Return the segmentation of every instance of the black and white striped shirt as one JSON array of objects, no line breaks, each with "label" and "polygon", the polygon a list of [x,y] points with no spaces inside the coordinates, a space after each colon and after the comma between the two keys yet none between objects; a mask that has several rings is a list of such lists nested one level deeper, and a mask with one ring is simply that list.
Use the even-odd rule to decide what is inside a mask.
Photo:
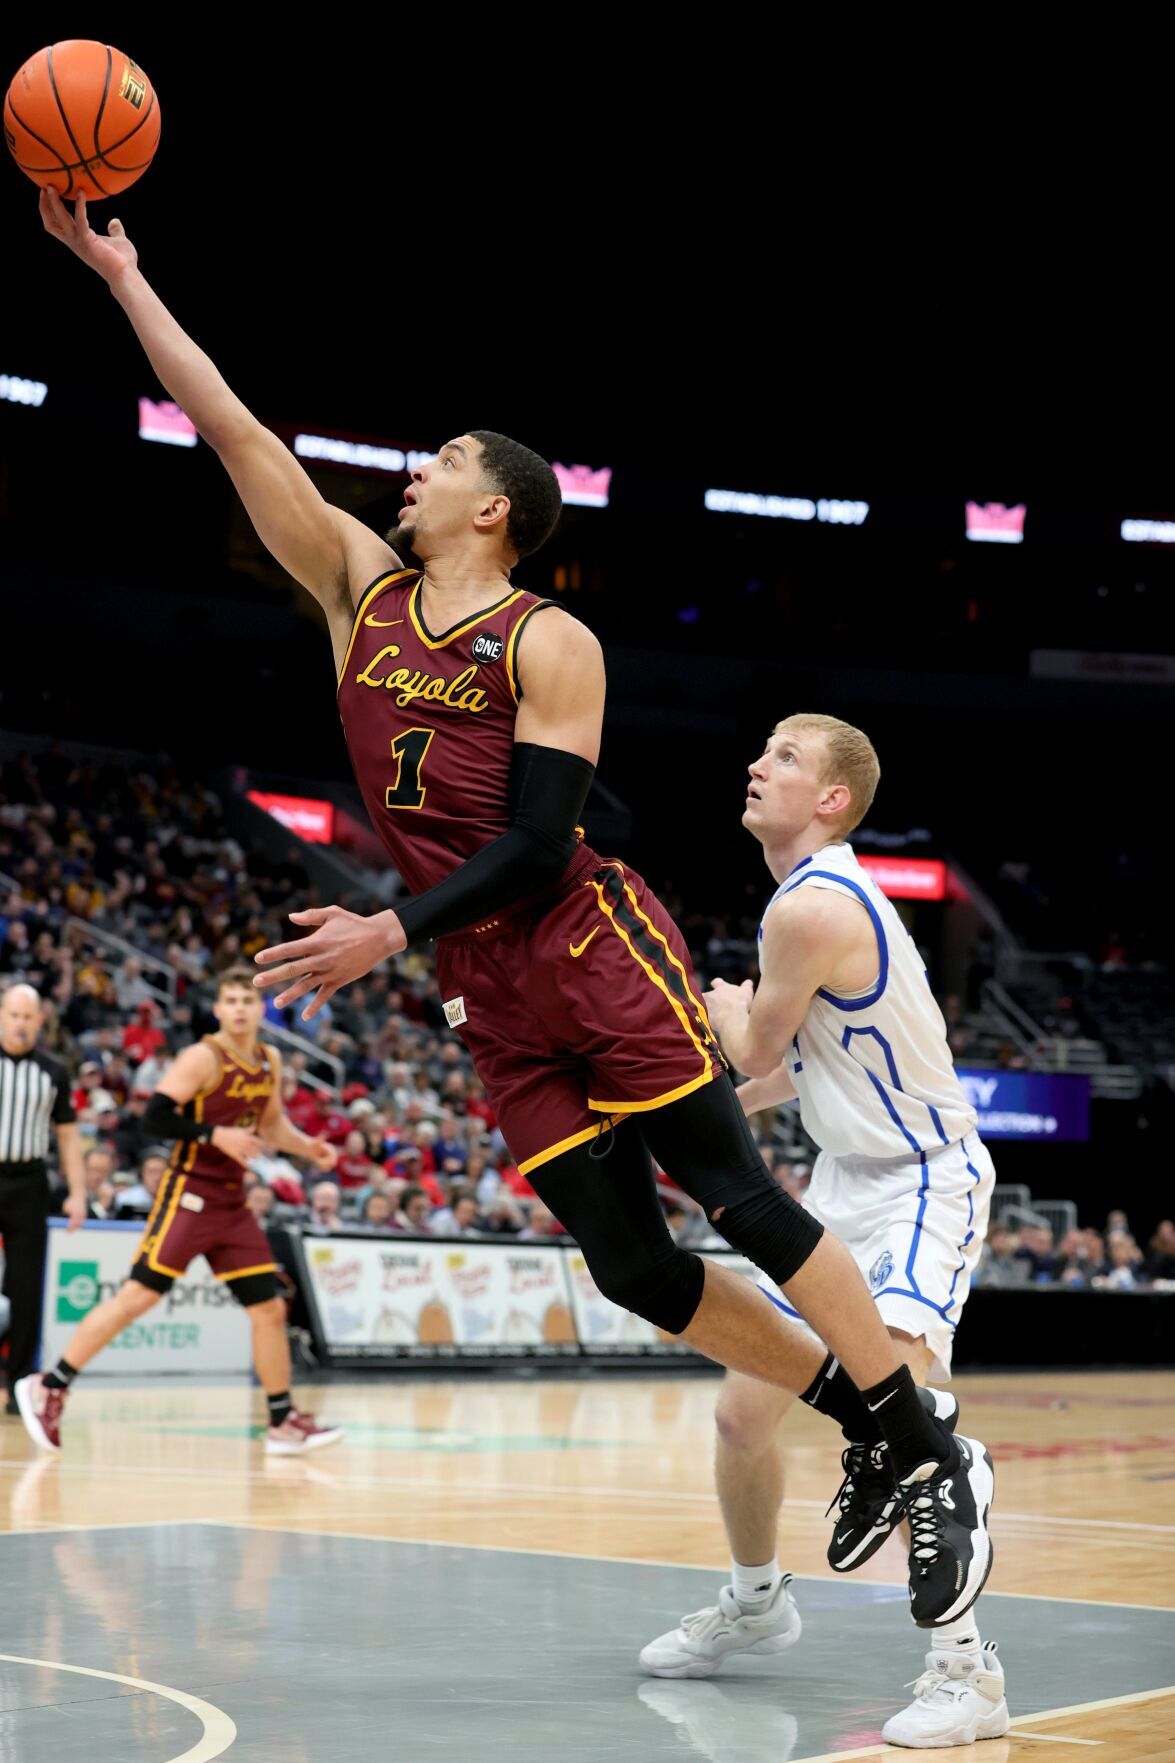
[{"label": "black and white striped shirt", "polygon": [[77,1118],[71,1101],[69,1076],[63,1063],[35,1047],[27,1054],[12,1056],[0,1050],[0,1180],[6,1165],[27,1165],[44,1159],[48,1151],[50,1126],[71,1123]]}]

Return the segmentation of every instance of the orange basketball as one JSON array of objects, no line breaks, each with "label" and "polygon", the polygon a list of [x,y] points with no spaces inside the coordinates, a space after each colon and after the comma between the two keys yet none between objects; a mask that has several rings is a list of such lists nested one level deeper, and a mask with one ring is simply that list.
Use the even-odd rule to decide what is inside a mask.
[{"label": "orange basketball", "polygon": [[12,80],[4,103],[4,128],[7,144],[20,169],[39,186],[53,188],[70,200],[80,194],[94,200],[120,193],[136,181],[150,164],[159,143],[161,120],[156,94],[147,76],[128,56],[107,45],[91,40],[66,40],[39,51],[23,65]]}]

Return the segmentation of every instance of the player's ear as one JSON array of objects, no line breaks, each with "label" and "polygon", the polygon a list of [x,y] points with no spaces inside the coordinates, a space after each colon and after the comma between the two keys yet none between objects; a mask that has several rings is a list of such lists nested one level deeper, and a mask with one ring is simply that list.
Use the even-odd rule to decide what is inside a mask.
[{"label": "player's ear", "polygon": [[474,518],[474,523],[479,531],[487,532],[496,529],[504,530],[511,506],[509,498],[502,493],[495,493],[486,497]]}]

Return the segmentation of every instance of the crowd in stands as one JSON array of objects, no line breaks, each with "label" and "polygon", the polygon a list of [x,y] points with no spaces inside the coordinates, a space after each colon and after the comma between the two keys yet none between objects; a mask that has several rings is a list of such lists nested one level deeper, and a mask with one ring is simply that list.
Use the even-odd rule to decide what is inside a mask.
[{"label": "crowd in stands", "polygon": [[[41,1044],[76,1073],[73,1099],[82,1132],[91,1214],[98,1219],[146,1217],[170,1147],[145,1145],[138,1123],[170,1060],[181,1047],[217,1027],[210,1010],[215,974],[290,933],[285,916],[293,906],[319,903],[295,851],[278,863],[242,847],[231,835],[215,792],[183,781],[165,759],[135,773],[119,762],[78,761],[52,749],[0,763],[0,873],[15,885],[0,884],[0,989],[17,980],[37,986],[47,1006]],[[516,1169],[463,1045],[448,1029],[428,957],[410,954],[342,992],[309,1025],[265,1002],[268,1021],[306,1036],[342,1064],[342,1083],[327,1088],[303,1052],[285,1053],[282,1101],[296,1125],[336,1146],[340,1158],[331,1180],[308,1175],[280,1154],[257,1158],[247,1173],[248,1203],[261,1219],[318,1233],[361,1227],[377,1232],[547,1239],[562,1229]],[[672,1230],[694,1242],[718,1242],[697,1206],[661,1177]],[[161,1000],[158,970],[132,953],[106,952],[85,927],[122,940],[170,969],[172,1002]]]},{"label": "crowd in stands", "polygon": [[[216,973],[289,935],[288,911],[320,901],[294,849],[278,862],[236,842],[214,791],[183,780],[163,758],[138,772],[117,761],[79,761],[53,749],[0,762],[0,879],[0,955],[0,989],[19,979],[35,985],[47,1004],[42,1046],[62,1057],[76,1077],[73,1099],[83,1135],[89,1208],[96,1219],[146,1217],[170,1148],[143,1144],[139,1121],[172,1056],[216,1024],[209,1007]],[[327,1088],[302,1051],[284,1053],[283,1102],[295,1124],[338,1148],[338,1165],[329,1180],[274,1153],[256,1159],[247,1173],[247,1202],[264,1224],[296,1224],[311,1234],[358,1228],[376,1233],[545,1240],[563,1233],[515,1165],[463,1045],[448,1029],[428,957],[408,954],[341,992],[309,1025],[265,1002],[268,1021],[306,1036],[340,1064],[342,1081]],[[1046,1225],[993,1226],[976,1281],[991,1285],[1054,1284],[1127,1289],[1175,1281],[1175,1225],[1165,1219],[1143,1250],[1122,1216],[1112,1215],[1105,1232],[1072,1231],[1058,1245]],[[754,971],[758,901],[750,898],[726,921],[689,914],[670,888],[665,902],[678,916],[702,972],[737,982]],[[802,1199],[811,1172],[802,1150],[784,1151],[773,1111],[752,1121],[766,1165],[788,1192]],[[688,1247],[722,1246],[702,1211],[672,1184],[671,1172],[658,1177],[670,1230]],[[968,1051],[967,1012],[958,998],[947,998],[943,1009],[956,1056]],[[159,970],[132,952],[106,953],[86,929],[108,933],[164,965],[172,977],[160,998]]]},{"label": "crowd in stands", "polygon": [[1124,1291],[1154,1289],[1175,1291],[1175,1221],[1161,1220],[1145,1249],[1136,1241],[1125,1213],[1117,1209],[1109,1214],[1104,1232],[1083,1228],[1070,1229],[1058,1242],[1051,1226],[1043,1221],[1014,1228],[1001,1220],[991,1224],[975,1279],[975,1285],[1005,1288],[1037,1286]]}]

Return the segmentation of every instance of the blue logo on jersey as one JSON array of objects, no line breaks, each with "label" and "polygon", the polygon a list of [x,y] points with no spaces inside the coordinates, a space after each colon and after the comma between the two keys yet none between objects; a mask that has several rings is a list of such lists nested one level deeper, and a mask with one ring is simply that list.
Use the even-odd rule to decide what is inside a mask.
[{"label": "blue logo on jersey", "polygon": [[875,1292],[885,1285],[893,1273],[894,1265],[892,1253],[886,1248],[878,1257],[870,1268],[868,1278],[871,1291]]}]

